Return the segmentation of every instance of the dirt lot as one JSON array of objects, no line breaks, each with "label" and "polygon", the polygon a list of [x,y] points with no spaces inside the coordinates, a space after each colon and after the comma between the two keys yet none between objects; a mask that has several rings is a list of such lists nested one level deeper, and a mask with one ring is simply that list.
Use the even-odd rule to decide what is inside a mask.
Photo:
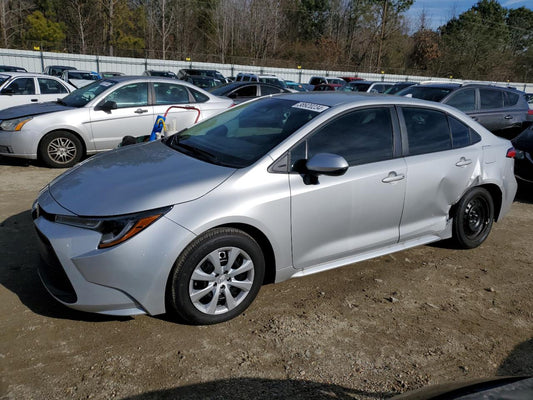
[{"label": "dirt lot", "polygon": [[421,247],[304,278],[263,287],[250,309],[237,319],[216,326],[200,327],[181,325],[164,317],[113,318],[73,311],[54,301],[41,285],[35,270],[38,261],[29,209],[40,188],[61,172],[0,158],[1,191],[0,202],[0,316],[1,322],[0,365],[0,398],[5,399],[264,399],[281,398],[314,399],[380,399],[424,385],[496,375],[533,374],[533,190],[521,188],[510,214],[494,227],[489,239],[478,249],[467,251],[452,250],[441,245]]}]

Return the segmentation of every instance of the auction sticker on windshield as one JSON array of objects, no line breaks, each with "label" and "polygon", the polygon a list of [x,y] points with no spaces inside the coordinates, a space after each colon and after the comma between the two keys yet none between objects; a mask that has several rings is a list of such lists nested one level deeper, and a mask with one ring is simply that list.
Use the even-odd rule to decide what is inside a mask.
[{"label": "auction sticker on windshield", "polygon": [[328,109],[330,107],[323,105],[305,102],[300,102],[295,104],[291,107],[296,108],[303,109],[318,112],[322,112]]}]

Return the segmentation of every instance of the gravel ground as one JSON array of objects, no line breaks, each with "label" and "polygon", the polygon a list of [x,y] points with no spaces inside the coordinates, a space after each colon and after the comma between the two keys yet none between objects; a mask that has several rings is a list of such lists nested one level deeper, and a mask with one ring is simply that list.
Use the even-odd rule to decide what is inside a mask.
[{"label": "gravel ground", "polygon": [[306,399],[379,399],[427,385],[497,375],[533,375],[533,233],[533,189],[522,186],[507,218],[495,225],[489,239],[479,248],[467,251],[451,249],[442,244],[424,246],[319,274],[263,287],[251,307],[240,317],[219,325],[204,327],[182,325],[166,316],[154,317],[116,318],[78,312],[62,306],[47,294],[36,273],[38,258],[29,210],[40,188],[62,171],[0,158],[2,182],[0,201],[0,315],[3,338],[0,343],[0,399],[267,399],[277,398]]}]

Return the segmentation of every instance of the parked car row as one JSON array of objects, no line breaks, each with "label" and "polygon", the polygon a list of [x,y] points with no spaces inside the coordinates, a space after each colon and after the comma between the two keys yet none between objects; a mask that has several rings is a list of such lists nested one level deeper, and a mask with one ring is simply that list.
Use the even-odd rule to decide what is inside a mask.
[{"label": "parked car row", "polygon": [[[176,108],[169,110],[167,119],[175,123],[179,129],[188,128],[194,123],[198,114],[202,120],[218,113],[234,104],[231,99],[216,96],[184,81],[155,77],[136,77],[120,76],[96,81],[73,92],[62,99],[52,102],[23,105],[0,110],[0,155],[11,157],[42,160],[49,167],[71,167],[85,156],[115,148],[121,141],[124,136],[142,136],[150,133],[157,115],[163,115],[172,106],[185,106],[192,109]],[[32,78],[37,82],[43,78]]]}]

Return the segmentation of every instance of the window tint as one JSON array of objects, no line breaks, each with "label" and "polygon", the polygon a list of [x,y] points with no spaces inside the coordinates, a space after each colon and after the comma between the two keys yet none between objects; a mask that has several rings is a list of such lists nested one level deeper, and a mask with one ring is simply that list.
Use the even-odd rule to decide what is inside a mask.
[{"label": "window tint", "polygon": [[171,83],[163,82],[154,82],[155,98],[156,96],[155,103],[157,105],[174,104],[185,104],[189,103],[189,93],[183,85]]},{"label": "window tint", "polygon": [[464,90],[460,90],[450,96],[446,103],[447,104],[465,112],[475,110],[475,89],[466,89]]},{"label": "window tint", "polygon": [[55,80],[46,78],[38,78],[38,82],[41,94],[45,94],[68,93],[68,92],[64,86],[59,82]]},{"label": "window tint", "polygon": [[17,78],[6,87],[13,90],[14,95],[31,95],[35,94],[35,87],[33,78]]},{"label": "window tint", "polygon": [[507,92],[503,92],[504,94],[504,106],[507,107],[516,105],[519,99],[519,94],[505,91]]},{"label": "window tint", "polygon": [[403,114],[407,130],[409,151],[409,155],[414,155],[440,151],[451,149],[451,139],[446,115],[444,113],[427,109],[417,108],[403,108]]},{"label": "window tint", "polygon": [[452,135],[452,144],[453,148],[457,148],[464,147],[470,145],[470,128],[461,122],[454,118],[449,116],[449,122]]},{"label": "window tint", "polygon": [[393,158],[393,134],[390,110],[386,108],[371,108],[351,112],[343,115],[328,123],[317,131],[307,140],[308,152],[308,159],[319,153],[331,153],[343,156],[350,165],[354,165],[383,160]]},{"label": "window tint", "polygon": [[253,85],[241,87],[230,94],[227,96],[231,98],[250,97],[256,97],[257,95],[257,89],[256,85],[251,84]]},{"label": "window tint", "polygon": [[495,89],[486,89],[480,88],[480,103],[481,109],[490,109],[499,108],[503,107],[503,92],[499,90]]},{"label": "window tint", "polygon": [[130,84],[117,89],[107,96],[106,97],[103,102],[108,101],[112,101],[116,102],[118,108],[122,108],[140,106],[147,106],[147,97],[148,83],[133,83],[135,84]]},{"label": "window tint", "polygon": [[265,86],[261,86],[261,95],[264,95],[277,94],[282,92],[282,89],[277,87]]}]

